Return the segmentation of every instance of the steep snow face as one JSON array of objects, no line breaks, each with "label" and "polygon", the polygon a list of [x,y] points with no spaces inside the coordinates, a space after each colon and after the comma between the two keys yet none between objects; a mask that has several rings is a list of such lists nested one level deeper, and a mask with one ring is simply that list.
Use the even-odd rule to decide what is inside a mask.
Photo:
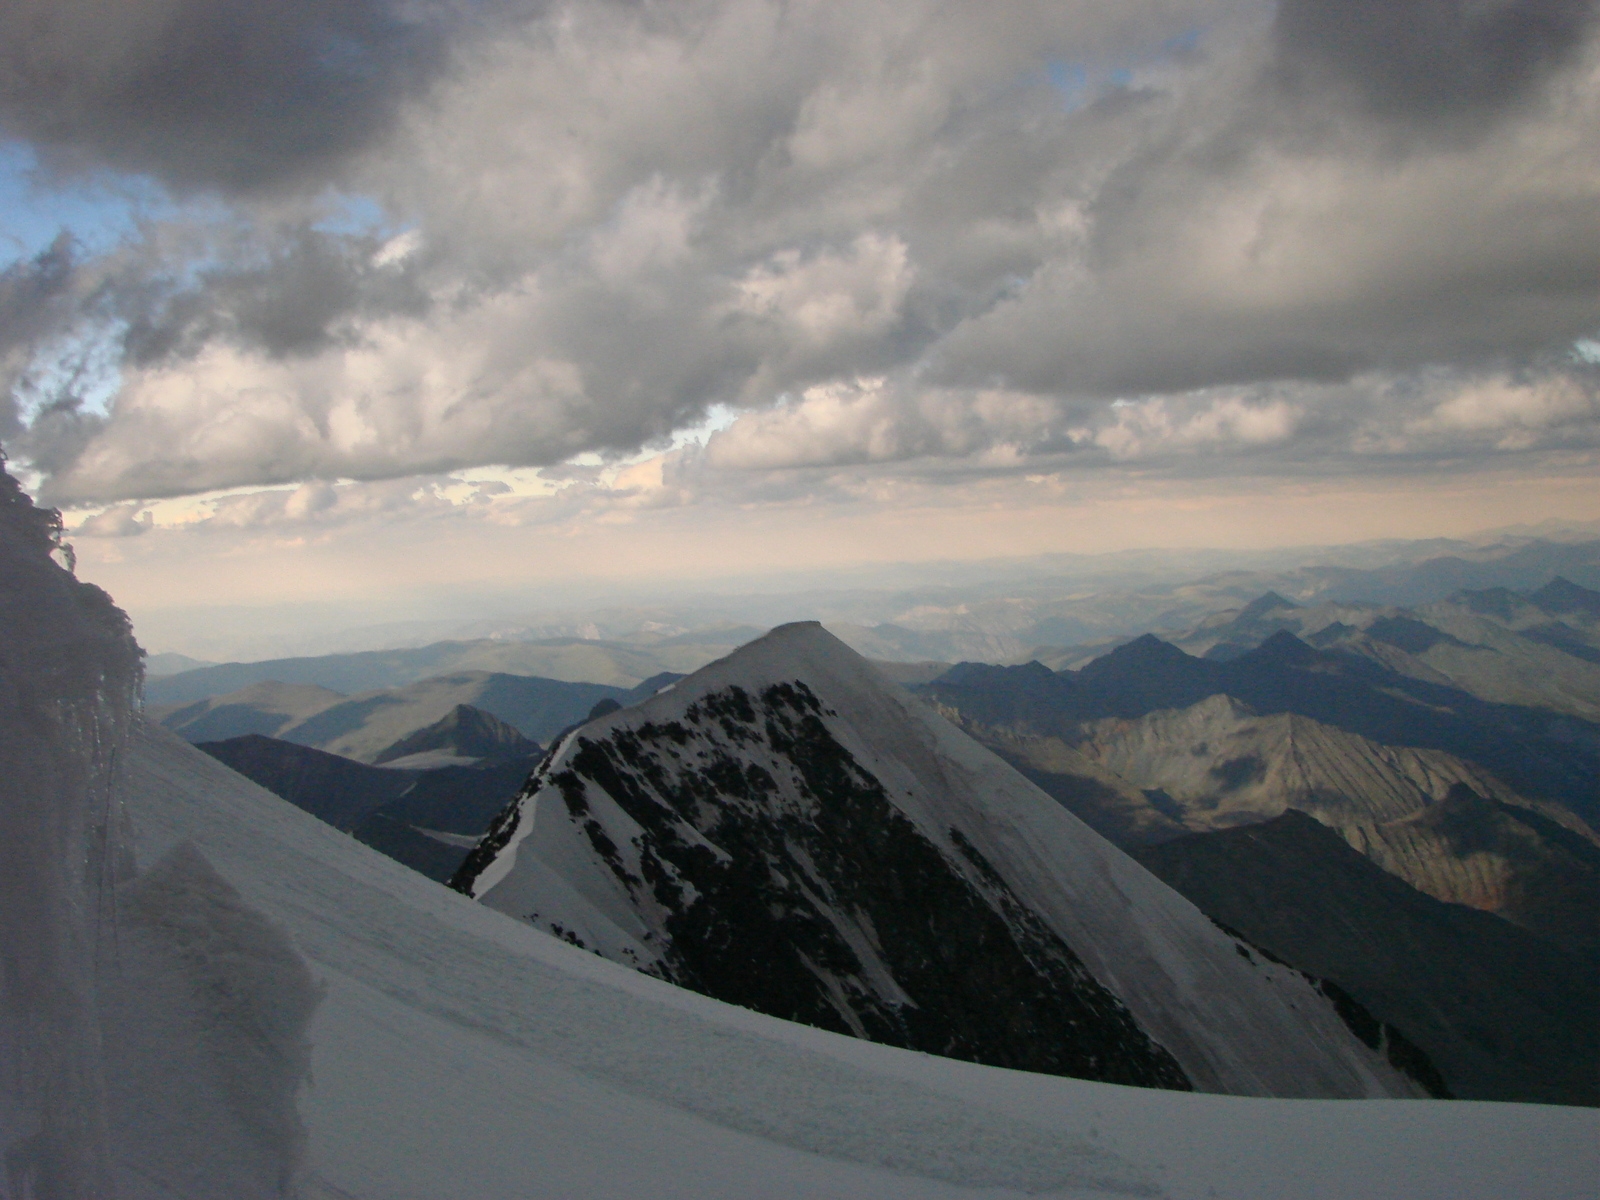
[{"label": "steep snow face", "polygon": [[565,736],[457,880],[486,904],[619,961],[736,1003],[860,1036],[959,1057],[1057,1073],[1246,1095],[1346,1097],[1419,1094],[1416,1088],[1355,1037],[1310,980],[1252,953],[994,756],[892,685],[814,622],[782,627],[643,704],[595,719]]},{"label": "steep snow face", "polygon": [[23,1196],[108,1195],[110,1185],[95,969],[111,931],[110,895],[118,868],[119,835],[111,795],[116,750],[125,736],[139,674],[138,653],[125,619],[101,590],[79,583],[50,559],[59,525],[55,513],[35,508],[10,476],[0,469],[0,1128],[1,1194]]},{"label": "steep snow face", "polygon": [[262,1200],[293,1194],[300,1177],[305,1137],[297,1102],[311,1056],[304,1029],[320,997],[316,983],[281,928],[254,910],[187,839],[119,889],[115,962],[101,974],[101,998],[105,1077],[122,1200],[175,1196]]},{"label": "steep snow face", "polygon": [[0,1196],[22,1200],[167,1200],[173,1197],[265,1198],[286,1195],[296,1183],[302,1143],[295,1101],[309,1055],[301,1033],[317,997],[310,976],[280,931],[247,907],[193,847],[182,847],[139,877],[122,803],[140,657],[125,617],[99,589],[80,583],[53,562],[56,514],[34,508],[10,477],[0,470],[0,1165]]}]

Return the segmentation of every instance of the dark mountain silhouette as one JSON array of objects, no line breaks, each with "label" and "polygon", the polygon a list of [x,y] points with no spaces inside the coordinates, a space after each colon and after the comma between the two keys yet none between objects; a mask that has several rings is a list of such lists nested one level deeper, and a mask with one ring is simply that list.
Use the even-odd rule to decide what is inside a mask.
[{"label": "dark mountain silhouette", "polygon": [[505,756],[485,766],[450,766],[421,771],[372,766],[312,748],[259,735],[248,735],[197,747],[260,786],[388,856],[441,883],[448,880],[495,817],[517,791],[539,760],[539,753]]},{"label": "dark mountain silhouette", "polygon": [[[465,758],[486,758],[492,756],[526,756],[539,754],[540,748],[537,743],[523,736],[517,729],[494,716],[470,705],[458,704],[443,718],[400,739],[374,757],[374,764],[382,764],[429,752],[441,752]],[[608,699],[599,703],[616,703]]]},{"label": "dark mountain silhouette", "polygon": [[1594,618],[1600,618],[1600,592],[1583,587],[1557,575],[1545,586],[1530,594],[1529,599],[1541,608],[1554,615],[1580,614]]},{"label": "dark mountain silhouette", "polygon": [[1140,862],[1212,917],[1256,945],[1303,970],[1330,979],[1424,1050],[1458,1098],[1594,1105],[1600,1102],[1600,989],[1589,966],[1552,944],[1491,915],[1435,900],[1382,870],[1347,845],[1337,834],[1303,813],[1289,811],[1270,821],[1240,829],[1189,836],[1132,851]]},{"label": "dark mountain silhouette", "polygon": [[316,749],[257,734],[249,734],[218,741],[199,743],[199,748],[247,778],[329,824],[348,832],[373,810],[395,798],[414,784],[416,777],[412,772],[379,768]]}]

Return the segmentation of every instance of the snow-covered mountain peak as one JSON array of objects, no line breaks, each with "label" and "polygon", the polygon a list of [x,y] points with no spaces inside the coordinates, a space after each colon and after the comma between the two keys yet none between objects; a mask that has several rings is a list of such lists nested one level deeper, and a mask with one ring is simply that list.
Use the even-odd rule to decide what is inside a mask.
[{"label": "snow-covered mountain peak", "polygon": [[860,655],[828,631],[817,620],[783,624],[703,668],[629,711],[660,715],[685,708],[689,698],[732,685],[746,688],[804,678],[815,687],[823,687],[832,694],[847,692],[860,696],[900,690]]},{"label": "snow-covered mountain peak", "polygon": [[733,1003],[842,1032],[986,1063],[1124,1082],[1251,1094],[1346,1096],[1414,1093],[1414,1088],[1354,1037],[1310,980],[1252,954],[998,759],[899,688],[814,622],[783,626],[638,705],[589,720],[561,739],[456,881],[485,903],[598,953]]}]

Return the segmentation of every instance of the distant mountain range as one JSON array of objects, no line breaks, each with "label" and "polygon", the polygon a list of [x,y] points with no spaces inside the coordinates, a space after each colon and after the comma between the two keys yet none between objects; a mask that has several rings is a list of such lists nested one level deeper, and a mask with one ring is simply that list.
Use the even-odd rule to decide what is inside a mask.
[{"label": "distant mountain range", "polygon": [[[1600,611],[1596,611],[1596,593],[1559,577],[1532,593],[1521,594],[1504,589],[1462,592],[1416,609],[1367,603],[1344,602],[1301,605],[1270,591],[1243,607],[1214,613],[1189,630],[1164,639],[1190,654],[1219,662],[1235,658],[1279,632],[1292,633],[1314,646],[1358,653],[1413,679],[1457,686],[1481,699],[1551,709],[1592,720],[1600,718]],[[1120,644],[1114,643],[1044,653],[1039,660],[1057,670],[1084,665]]]},{"label": "distant mountain range", "polygon": [[372,766],[318,750],[254,733],[217,742],[202,743],[199,748],[247,778],[378,851],[441,883],[448,881],[497,815],[514,796],[540,758],[542,752],[503,754],[480,765],[407,770]]},{"label": "distant mountain range", "polygon": [[147,706],[170,707],[231,693],[262,682],[317,686],[347,695],[409,684],[438,676],[466,673],[535,676],[557,682],[605,685],[620,694],[654,676],[691,670],[727,652],[728,646],[681,647],[660,653],[624,646],[567,639],[556,642],[532,643],[484,639],[467,642],[442,642],[417,648],[218,664],[149,679],[144,687]]},{"label": "distant mountain range", "polygon": [[1252,823],[1295,807],[1333,826],[1380,864],[1441,899],[1479,904],[1583,950],[1599,949],[1594,913],[1600,910],[1600,799],[1593,785],[1600,767],[1600,729],[1590,722],[1536,708],[1494,703],[1447,685],[1423,682],[1357,653],[1316,649],[1281,630],[1253,650],[1224,662],[1195,658],[1153,637],[1140,638],[1075,672],[1054,673],[1040,666],[961,665],[922,690],[956,721],[1105,834],[1129,847],[1160,841],[1178,834]]},{"label": "distant mountain range", "polygon": [[[153,706],[146,711],[160,723],[194,743],[220,741],[249,734],[260,734],[342,755],[360,762],[377,764],[428,751],[445,751],[453,744],[455,757],[481,757],[490,745],[525,753],[516,738],[542,743],[587,714],[601,701],[633,702],[680,676],[660,675],[633,689],[479,671],[461,671],[391,688],[378,688],[348,697],[319,684],[268,680],[252,683],[238,691],[178,705]],[[312,669],[282,673],[327,678]]]},{"label": "distant mountain range", "polygon": [[[501,642],[539,647],[524,658],[434,661],[409,676],[321,682],[342,692],[357,691],[470,668],[630,687],[657,671],[691,671],[782,622],[815,618],[864,656],[880,660],[1025,662],[1067,647],[1104,643],[1148,632],[1177,634],[1220,610],[1236,609],[1270,590],[1303,605],[1352,601],[1416,607],[1467,589],[1537,589],[1558,575],[1588,588],[1600,588],[1600,544],[1592,527],[1539,537],[1522,530],[1473,540],[1442,539],[1253,551],[1136,550],[1102,555],[1049,555],[1026,559],[875,567],[833,576],[764,581],[758,589],[729,584],[718,593],[672,598],[664,585],[631,606],[612,597],[578,608],[547,609],[510,617],[393,623],[320,634],[270,636],[249,631],[286,619],[271,612],[196,612],[172,620],[166,643],[199,659],[283,659],[287,654],[324,656],[435,646],[442,642]],[[168,655],[153,655],[147,673],[152,677],[179,669]],[[238,679],[207,694],[229,692],[267,675]]]},{"label": "distant mountain range", "polygon": [[[209,668],[149,683],[147,692],[204,688],[270,671],[289,676],[152,712],[231,766],[394,858],[598,952],[727,1000],[880,1039],[1031,1069],[1089,1071],[1090,1065],[1033,1058],[982,1022],[956,1036],[961,995],[926,999],[916,931],[865,881],[882,865],[933,872],[914,889],[961,907],[979,902],[906,847],[878,846],[876,867],[822,837],[823,804],[854,771],[783,729],[806,714],[739,708],[730,691],[846,675],[857,682],[814,715],[826,725],[849,708],[834,745],[900,747],[866,773],[891,795],[936,786],[910,745],[889,677],[911,688],[1036,787],[1142,862],[1249,944],[1311,975],[1356,1023],[1438,1088],[1469,1097],[1598,1104],[1593,983],[1600,956],[1600,593],[1560,576],[1526,592],[1500,587],[1466,590],[1413,608],[1350,600],[1303,603],[1271,590],[1172,635],[1104,645],[1075,670],[978,662],[862,664],[824,631],[785,635],[781,667],[746,649],[692,677],[662,674],[630,689],[489,671],[457,671],[342,696],[325,681],[390,679],[472,655],[520,654],[516,643],[450,644],[413,651]],[[1041,988],[1065,988],[1018,965],[1044,952],[1012,930],[1021,958],[984,986],[1015,990],[993,1016],[1047,1039]],[[1091,990],[1073,1000],[1123,1060],[1162,1077],[1161,1056],[1140,1059],[1115,1007],[1144,1029],[1136,1007],[1114,986],[1115,1004]],[[791,769],[801,790],[778,804],[776,834],[747,810]],[[844,630],[879,653],[883,630]],[[532,742],[557,743],[532,777]],[[678,814],[658,828],[647,816],[661,803]],[[714,862],[761,862],[728,876]],[[974,847],[979,826],[953,826]],[[533,801],[540,820],[518,823]]]},{"label": "distant mountain range", "polygon": [[[1051,726],[1105,717],[1135,718],[1160,709],[1184,708],[1215,694],[1228,694],[1262,713],[1295,712],[1391,745],[1435,748],[1477,762],[1528,794],[1560,799],[1591,819],[1600,812],[1591,784],[1600,735],[1595,722],[1566,714],[1600,704],[1600,678],[1584,659],[1509,632],[1492,645],[1468,646],[1445,665],[1465,678],[1459,683],[1395,643],[1395,626],[1417,653],[1427,653],[1451,636],[1425,623],[1423,613],[1381,609],[1389,641],[1341,630],[1328,639],[1329,624],[1309,636],[1328,644],[1317,648],[1260,615],[1268,611],[1299,622],[1303,608],[1282,609],[1281,598],[1273,597],[1206,631],[1209,649],[1227,643],[1228,654],[1200,659],[1171,643],[1147,634],[1095,659],[1076,672],[1054,672],[1036,663],[1015,668],[963,663],[929,686],[937,697],[962,707],[969,718],[991,724],[1020,719],[1044,733]],[[1553,654],[1562,656],[1555,670],[1572,694],[1532,685],[1537,665]],[[1236,632],[1242,618],[1265,638],[1245,651]]]},{"label": "distant mountain range", "polygon": [[1600,1104],[1600,998],[1593,993],[1600,956],[1600,725],[1600,678],[1592,658],[1600,594],[1563,578],[1526,594],[1503,589],[1468,592],[1413,610],[1369,604],[1298,605],[1274,593],[1208,620],[1173,644],[1146,634],[1072,670],[966,663],[919,689],[938,708],[1101,833],[1124,847],[1218,920],[1297,966],[1336,981],[1427,1051],[1456,1093],[1486,1097]]}]

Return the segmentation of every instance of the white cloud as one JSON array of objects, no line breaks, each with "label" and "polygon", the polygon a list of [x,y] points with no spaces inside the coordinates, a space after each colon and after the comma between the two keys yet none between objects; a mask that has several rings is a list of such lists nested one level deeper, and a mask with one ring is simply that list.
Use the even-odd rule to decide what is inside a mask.
[{"label": "white cloud", "polygon": [[74,537],[109,538],[120,538],[137,536],[146,532],[152,527],[151,514],[138,503],[114,506],[88,516],[70,528],[70,535]]},{"label": "white cloud", "polygon": [[1110,423],[1097,429],[1078,431],[1078,438],[1106,449],[1116,458],[1125,460],[1153,458],[1168,454],[1222,449],[1262,447],[1282,443],[1293,435],[1299,414],[1294,407],[1282,400],[1249,401],[1237,396],[1224,396],[1188,403],[1169,398],[1151,398],[1113,405]]},{"label": "white cloud", "polygon": [[738,284],[738,310],[776,323],[797,355],[829,347],[845,339],[872,339],[892,328],[912,284],[912,268],[905,243],[898,238],[864,233],[844,253],[820,253],[805,259],[798,250],[785,250],[748,272]]},{"label": "white cloud", "polygon": [[1600,441],[1600,391],[1592,378],[1587,380],[1565,375],[1556,375],[1529,381],[1516,381],[1500,377],[1472,381],[1436,405],[1427,415],[1409,423],[1405,432],[1421,442],[1434,435],[1488,442],[1500,450],[1526,450],[1564,431],[1585,433],[1591,441]]}]

